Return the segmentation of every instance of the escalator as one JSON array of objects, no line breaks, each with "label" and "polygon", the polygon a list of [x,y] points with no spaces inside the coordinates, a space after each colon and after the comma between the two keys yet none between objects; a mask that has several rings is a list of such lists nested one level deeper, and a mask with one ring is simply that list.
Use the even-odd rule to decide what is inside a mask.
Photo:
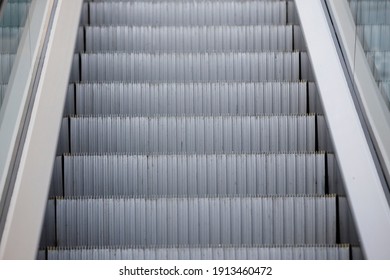
[{"label": "escalator", "polygon": [[361,257],[357,239],[326,125],[293,1],[86,1],[84,4],[51,186],[38,258],[45,259],[348,259]]}]

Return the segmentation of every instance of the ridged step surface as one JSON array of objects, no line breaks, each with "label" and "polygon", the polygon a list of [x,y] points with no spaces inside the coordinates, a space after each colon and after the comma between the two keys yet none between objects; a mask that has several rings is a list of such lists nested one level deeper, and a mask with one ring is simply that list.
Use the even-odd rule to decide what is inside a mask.
[{"label": "ridged step surface", "polygon": [[336,198],[331,196],[297,197],[286,197],[188,198],[125,198],[57,199],[56,208],[57,246],[84,246],[173,245],[265,244],[336,244]]},{"label": "ridged step surface", "polygon": [[138,27],[118,26],[86,27],[86,52],[93,52],[118,51],[129,52],[151,52],[155,51],[164,52],[247,52],[270,51],[292,51],[294,48],[294,34],[299,39],[302,35],[299,27],[279,25],[263,26],[227,26],[165,27]]},{"label": "ridged step surface", "polygon": [[108,155],[70,155],[64,157],[64,196],[164,196],[168,195],[191,196],[219,195],[217,196],[252,195],[325,194],[325,154],[247,154],[234,154],[230,155],[172,155],[150,156]]},{"label": "ridged step surface", "polygon": [[284,24],[288,23],[287,10],[293,11],[293,5],[288,5],[288,1],[247,1],[243,2],[233,1],[161,1],[151,2],[147,1],[113,2],[109,1],[107,2],[90,2],[89,4],[91,25],[133,25],[137,26],[158,25],[174,25],[179,26],[202,25],[246,25],[269,24]]},{"label": "ridged step surface", "polygon": [[314,99],[316,94],[309,84],[305,82],[266,82],[264,83],[136,83],[84,83],[75,85],[76,94],[74,104],[77,114],[86,115],[99,115],[122,114],[134,116],[157,116],[161,115],[182,116],[206,116],[249,115],[256,116],[270,114],[306,114],[309,100]]},{"label": "ridged step surface", "polygon": [[100,153],[104,152],[131,153],[137,154],[144,153],[236,153],[288,151],[314,151],[316,138],[315,129],[316,123],[314,115],[294,116],[285,116],[243,117],[154,117],[156,118],[118,116],[102,117],[70,117],[70,149],[72,153]]},{"label": "ridged step surface", "polygon": [[344,193],[313,77],[308,55],[293,1],[210,1],[100,0],[85,1],[76,46],[57,156],[55,160],[52,187],[48,203],[40,257],[51,259],[348,259],[353,256],[348,233],[353,232],[346,199],[340,196]]},{"label": "ridged step surface", "polygon": [[[309,67],[306,53],[294,52],[240,53],[240,52],[235,53],[116,53],[101,53],[81,54],[81,81],[87,82],[104,81],[159,82],[207,82],[238,81],[243,82],[278,81],[298,81],[309,78],[305,72]],[[301,66],[303,70],[301,73],[300,68]]]},{"label": "ridged step surface", "polygon": [[48,260],[88,260],[92,259],[99,260],[236,260],[289,260],[293,259],[300,260],[346,260],[350,258],[350,250],[349,246],[274,246],[270,247],[262,246],[240,247],[236,246],[200,247],[142,248],[96,248],[48,249]]}]

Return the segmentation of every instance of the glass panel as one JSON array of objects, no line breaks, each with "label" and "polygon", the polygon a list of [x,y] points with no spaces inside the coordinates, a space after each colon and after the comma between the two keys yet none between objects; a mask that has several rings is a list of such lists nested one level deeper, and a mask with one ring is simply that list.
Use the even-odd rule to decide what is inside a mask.
[{"label": "glass panel", "polygon": [[367,57],[370,68],[387,105],[390,109],[390,0],[349,0],[349,4],[356,24],[356,31],[357,37],[361,42]]},{"label": "glass panel", "polygon": [[8,0],[1,9],[0,20],[0,109],[2,105],[5,96],[9,78],[13,65],[14,60],[19,44],[19,43],[26,20],[31,0]]}]

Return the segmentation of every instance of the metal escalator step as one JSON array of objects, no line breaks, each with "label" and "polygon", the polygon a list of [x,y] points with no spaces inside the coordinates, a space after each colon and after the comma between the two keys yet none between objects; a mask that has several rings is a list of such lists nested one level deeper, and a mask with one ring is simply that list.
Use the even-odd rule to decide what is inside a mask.
[{"label": "metal escalator step", "polygon": [[57,199],[56,208],[57,246],[127,246],[132,245],[143,246],[190,245],[289,244],[336,244],[336,196],[292,196],[288,197],[199,198],[115,198]]},{"label": "metal escalator step", "polygon": [[[293,26],[276,25],[268,26],[230,26],[176,27],[169,26],[159,27],[149,27],[112,26],[86,27],[86,52],[93,52],[118,51],[129,52],[152,52],[156,51],[163,52],[237,52],[280,51],[291,51],[294,49],[293,44]],[[298,27],[295,33],[301,32]]]},{"label": "metal escalator step", "polygon": [[17,50],[19,41],[22,33],[22,28],[18,27],[1,27],[0,30],[0,53],[2,54],[6,53],[15,54]]},{"label": "metal escalator step", "polygon": [[130,2],[115,2],[89,3],[90,17],[90,24],[95,25],[180,25],[184,26],[193,25],[247,25],[270,24],[286,24],[288,7],[285,1],[247,1],[243,2],[233,1],[168,1],[154,2],[132,1]]},{"label": "metal escalator step", "polygon": [[308,68],[309,63],[306,53],[292,52],[269,52],[265,53],[193,53],[189,54],[177,53],[160,53],[156,54],[144,53],[109,53],[81,54],[81,81],[120,81],[143,82],[155,81],[156,82],[187,82],[191,81],[196,82],[216,82],[231,81],[248,82],[271,81],[298,81],[307,77],[300,77],[300,66],[304,69]]},{"label": "metal escalator step", "polygon": [[74,51],[74,53],[78,53],[85,52],[85,31],[84,27],[80,26],[78,29],[75,48]]},{"label": "metal escalator step", "polygon": [[348,204],[347,197],[345,196],[339,196],[338,199],[338,204],[339,226],[339,242],[344,243],[346,243],[357,246],[359,243],[359,239],[350,208]]},{"label": "metal escalator step", "polygon": [[69,83],[77,82],[80,81],[80,61],[80,56],[77,54],[76,53],[73,57],[73,63],[72,61],[71,71],[69,79]]},{"label": "metal escalator step", "polygon": [[124,114],[132,116],[156,116],[160,115],[183,116],[208,116],[241,115],[290,114],[307,114],[307,105],[308,96],[316,93],[308,93],[308,84],[304,82],[289,83],[285,82],[275,82],[273,83],[171,83],[155,84],[145,83],[141,84],[125,83],[88,83],[76,84],[76,95],[75,102],[77,114],[95,115],[108,114]]},{"label": "metal escalator step", "polygon": [[[113,2],[187,2],[210,2],[210,0],[84,0],[85,3],[90,2],[108,2],[106,3]],[[256,0],[259,2],[263,2],[282,1],[286,2],[293,1],[295,0]],[[216,0],[219,2],[232,2],[235,0]],[[17,1],[21,1],[19,0],[7,0],[9,1],[13,1],[13,2]],[[252,0],[245,0],[241,2],[248,1],[254,1]],[[28,0],[21,0],[24,1],[30,1]]]},{"label": "metal escalator step", "polygon": [[310,194],[325,194],[325,154],[261,154],[239,155],[234,154],[230,155],[171,155],[149,156],[111,155],[64,155],[64,193],[65,197],[80,196],[164,196],[168,195],[183,196],[203,196],[207,195],[228,196],[235,196]]},{"label": "metal escalator step", "polygon": [[124,260],[206,260],[257,260],[315,260],[346,260],[350,259],[350,247],[346,245],[332,246],[308,246],[263,246],[245,247],[233,246],[187,247],[173,247],[133,248],[49,248],[47,252],[49,260]]},{"label": "metal escalator step", "polygon": [[47,260],[46,254],[46,250],[40,249],[39,249],[36,256],[36,260]]},{"label": "metal escalator step", "polygon": [[161,117],[155,118],[118,116],[100,117],[70,117],[70,153],[102,153],[106,152],[142,154],[147,153],[165,154],[174,153],[246,153],[302,151],[314,151],[316,142],[315,115],[298,115],[294,116],[234,117]]},{"label": "metal escalator step", "polygon": [[86,0],[83,7],[64,114],[71,115],[63,119],[59,144],[53,174],[50,197],[59,196],[48,201],[42,235],[40,258],[57,259],[350,259],[358,249],[336,243],[357,241],[345,198],[326,194],[340,192],[339,174],[334,156],[319,151],[332,151],[308,56],[293,1],[171,0]]},{"label": "metal escalator step", "polygon": [[54,161],[52,175],[50,187],[49,192],[49,197],[52,197],[63,196],[63,189],[64,191],[63,184],[64,179],[63,176],[63,161],[62,157],[58,156],[57,156]]},{"label": "metal escalator step", "polygon": [[76,114],[76,110],[75,108],[76,104],[75,100],[76,96],[75,91],[76,93],[76,88],[75,84],[69,84],[68,86],[65,103],[64,106],[63,116],[67,116],[74,115]]},{"label": "metal escalator step", "polygon": [[351,259],[354,260],[363,260],[365,259],[362,248],[359,246],[351,246]]},{"label": "metal escalator step", "polygon": [[56,201],[50,198],[47,202],[44,220],[42,227],[41,237],[40,244],[39,243],[40,248],[45,248],[49,246],[55,246],[56,244],[56,216],[55,205]]},{"label": "metal escalator step", "polygon": [[[308,194],[315,188],[318,193],[330,193],[345,196],[341,175],[338,168],[334,154],[325,153],[325,167],[322,162],[322,153],[315,154],[308,153],[304,154],[235,154],[237,158],[245,157],[246,161],[232,161],[233,166],[237,163],[248,166],[249,160],[255,161],[253,165],[261,171],[254,175],[252,167],[248,167],[246,175],[249,179],[240,176],[244,170],[240,169],[231,173],[226,173],[230,181],[226,183],[221,176],[225,176],[224,170],[219,168],[216,170],[219,182],[215,183],[209,175],[207,192],[211,195],[216,192],[220,193],[235,192],[236,186],[228,185],[237,180],[239,189],[245,183],[247,187],[247,192],[252,195],[269,194],[276,189],[278,194],[284,193],[289,194]],[[164,187],[165,192],[169,186],[169,193],[176,191],[180,196],[184,193],[189,193],[188,187],[175,187],[179,183],[190,187],[198,177],[191,177],[189,181],[179,176],[187,176],[183,166],[178,166],[178,172],[173,174],[168,184],[164,181],[160,183],[140,182],[140,178],[145,178],[145,173],[132,177],[121,176],[117,174],[128,174],[136,168],[140,170],[143,166],[132,167],[128,164],[136,159],[142,161],[145,156],[117,155],[98,154],[84,155],[72,155],[66,154],[62,156],[56,156],[49,197],[60,197],[78,194],[82,195],[86,193],[83,185],[88,186],[93,185],[93,190],[87,190],[101,195],[109,193],[106,188],[112,187],[114,195],[119,195],[120,192],[125,193],[124,189],[135,184],[155,186],[159,184]],[[280,161],[285,157],[286,163],[281,164],[285,169],[273,169],[275,173],[266,172],[261,170],[265,166],[259,166],[268,157],[273,160]],[[106,172],[110,172],[104,157],[111,160],[118,159],[118,163],[112,165],[123,163],[128,166],[128,171],[118,167],[114,172],[96,175],[97,169]],[[199,156],[193,155],[177,155],[177,159],[185,161],[184,166],[193,158],[201,158],[205,156],[208,161],[213,156],[220,160],[222,155],[204,155]],[[309,172],[304,169],[295,169],[303,164],[313,164],[307,168]],[[83,171],[82,177],[78,177],[76,167]],[[136,188],[136,192],[146,194],[146,190]],[[66,171],[63,163],[67,159],[69,163]],[[64,195],[64,179],[68,189]],[[102,161],[101,167],[97,167],[94,163]],[[234,154],[228,154],[226,158],[233,158]],[[325,171],[325,184],[323,180],[323,167]],[[118,187],[113,187],[112,182],[118,183]],[[295,155],[296,167],[292,164]],[[72,176],[75,182],[69,181]],[[204,172],[204,169],[199,169],[199,172]],[[212,169],[208,174],[216,171]],[[100,178],[95,180],[91,176]],[[157,156],[148,156],[153,159]],[[173,160],[173,155],[168,159]],[[91,164],[90,168],[85,164]],[[198,191],[198,187],[192,189]],[[273,162],[269,160],[266,164]],[[127,192],[131,197],[131,192]]]},{"label": "metal escalator step", "polygon": [[7,84],[9,79],[13,64],[15,57],[15,55],[13,54],[0,54],[0,84]]}]

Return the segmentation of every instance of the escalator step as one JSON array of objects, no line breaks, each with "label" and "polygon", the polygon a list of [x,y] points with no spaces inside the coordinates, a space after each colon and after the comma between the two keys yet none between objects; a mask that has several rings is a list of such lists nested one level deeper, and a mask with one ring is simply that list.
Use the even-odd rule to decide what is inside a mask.
[{"label": "escalator step", "polygon": [[134,116],[156,116],[160,115],[183,116],[215,116],[238,115],[291,114],[307,114],[307,98],[315,98],[315,92],[311,92],[306,82],[289,83],[285,82],[275,82],[273,83],[168,83],[160,84],[98,83],[88,83],[76,84],[76,97],[75,101],[77,114],[94,115],[123,114]]},{"label": "escalator step", "polygon": [[56,199],[56,208],[57,246],[124,246],[135,245],[139,246],[152,245],[166,246],[171,245],[190,245],[289,244],[336,244],[336,196],[295,196],[277,197],[209,198],[95,198]]},{"label": "escalator step", "polygon": [[[184,1],[191,2],[210,2],[210,0],[84,0],[85,3],[96,2],[94,3],[103,2],[109,3],[118,2],[186,2]],[[282,1],[286,2],[293,1],[295,0],[257,0],[255,1],[262,2]],[[17,2],[21,1],[23,2],[30,1],[32,0],[7,0],[10,2]],[[216,0],[219,2],[232,2],[235,0]],[[254,1],[252,0],[245,0],[241,2],[248,1]]]},{"label": "escalator step", "polygon": [[334,246],[272,246],[268,247],[264,246],[242,247],[234,246],[204,247],[200,247],[142,248],[86,248],[58,249],[52,248],[48,249],[48,260],[55,260],[129,260],[236,260],[293,260],[291,259],[300,260],[346,260],[350,258],[350,247],[346,245]]},{"label": "escalator step", "polygon": [[[296,29],[296,33],[300,32],[300,28],[291,26],[276,25],[268,26],[234,26],[172,27],[168,26],[162,27],[146,27],[112,26],[86,27],[86,52],[93,52],[119,51],[126,52],[152,52],[156,51],[165,52],[244,52],[273,51],[291,51],[294,49],[293,42],[293,30]],[[302,37],[301,33],[296,35]]]},{"label": "escalator step", "polygon": [[106,152],[117,153],[130,153],[134,154],[153,153],[157,154],[166,153],[221,153],[278,152],[314,151],[316,142],[316,124],[314,115],[302,115],[289,116],[235,117],[160,117],[156,118],[117,116],[109,117],[70,117],[70,152],[75,153],[102,153]]},{"label": "escalator step", "polygon": [[352,217],[342,187],[342,180],[333,151],[304,40],[293,1],[173,0],[86,0],[83,7],[67,97],[50,192],[44,224],[39,258],[58,259],[349,259],[359,255]]},{"label": "escalator step", "polygon": [[90,17],[90,24],[95,25],[178,25],[186,26],[193,25],[247,25],[270,24],[285,24],[288,22],[287,15],[287,11],[292,9],[293,5],[287,5],[287,1],[247,1],[243,2],[231,1],[168,1],[154,2],[133,1],[129,2],[116,2],[89,3]]},{"label": "escalator step", "polygon": [[300,68],[309,68],[309,63],[306,53],[292,52],[268,52],[264,53],[193,53],[189,54],[177,53],[160,53],[156,54],[144,53],[109,53],[81,54],[81,81],[120,81],[143,82],[153,81],[160,82],[166,82],[170,81],[179,82],[186,82],[190,81],[199,82],[212,82],[233,81],[248,82],[271,81],[290,81],[309,80],[309,77],[301,75]]},{"label": "escalator step", "polygon": [[271,195],[312,194],[325,194],[325,154],[283,154],[233,155],[180,155],[144,156],[114,155],[80,155],[72,156],[68,155],[64,157],[64,196],[153,196],[162,195],[195,196],[216,195],[220,196]]}]

